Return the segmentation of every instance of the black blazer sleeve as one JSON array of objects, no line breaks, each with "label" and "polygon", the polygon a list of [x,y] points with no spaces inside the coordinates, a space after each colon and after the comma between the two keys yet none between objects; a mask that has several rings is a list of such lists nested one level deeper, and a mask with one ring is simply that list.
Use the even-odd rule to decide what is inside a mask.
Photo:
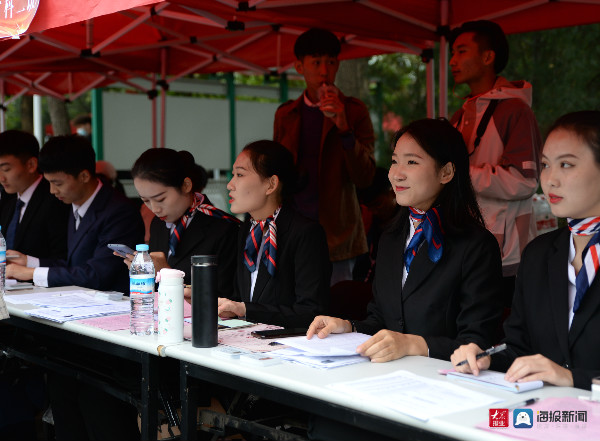
[{"label": "black blazer sleeve", "polygon": [[237,276],[237,296],[246,304],[246,318],[251,321],[278,325],[286,327],[308,327],[316,315],[325,314],[329,306],[329,286],[331,275],[331,269],[325,232],[319,224],[309,220],[290,210],[282,211],[278,220],[277,242],[278,250],[276,276],[272,279],[261,262],[252,301],[249,298],[250,275],[243,262],[243,246],[248,229],[243,227],[240,234]]},{"label": "black blazer sleeve", "polygon": [[429,356],[448,360],[453,351],[463,344],[474,342],[483,347],[491,346],[494,331],[499,321],[501,313],[501,263],[500,252],[495,238],[484,228],[475,228],[465,235],[448,235],[445,239],[443,257],[436,263],[430,262],[426,246],[421,247],[412,263],[410,274],[402,287],[403,256],[408,230],[408,224],[383,234],[380,242],[373,288],[374,297],[368,308],[368,318],[356,325],[358,331],[372,334],[382,329],[422,336],[429,347]]},{"label": "black blazer sleeve", "polygon": [[[167,261],[170,267],[185,272],[184,283],[191,284],[191,257],[195,255],[218,255],[218,296],[223,297],[230,297],[233,292],[233,281],[235,276],[236,258],[236,243],[238,235],[238,224],[233,222],[199,213],[197,213],[182,235],[181,241],[177,246],[175,255],[169,257]],[[169,245],[170,231],[166,226],[165,222],[155,217],[152,221],[151,225],[149,245],[151,252],[162,251],[167,257],[169,252]]]},{"label": "black blazer sleeve", "polygon": [[[67,255],[67,223],[69,214],[71,210],[71,206],[63,203],[50,193],[48,181],[42,178],[32,195],[26,207],[16,233],[14,249],[28,255],[40,258],[65,259]],[[2,227],[2,234],[6,236],[6,231],[15,211],[16,197],[13,193],[7,200],[0,215],[0,223]]]},{"label": "black blazer sleeve", "polygon": [[499,323],[502,311],[500,286],[502,286],[501,259],[497,241],[491,234],[483,234],[479,240],[468,242],[462,255],[461,276],[462,280],[456,293],[459,305],[456,317],[456,335],[438,335],[424,336],[428,346],[430,357],[446,359],[461,345],[473,342],[486,348],[493,344],[492,336]]},{"label": "black blazer sleeve", "polygon": [[106,246],[110,243],[122,243],[134,248],[136,244],[143,243],[144,226],[139,211],[125,198],[107,186],[103,186],[82,220],[77,231],[75,231],[73,217],[71,212],[69,223],[69,247],[67,260],[53,260],[40,259],[41,266],[49,266],[48,277],[48,283],[50,287],[70,285],[74,285],[101,290],[113,290],[125,293],[129,292],[129,277],[127,268],[122,259],[113,255],[112,251]]},{"label": "black blazer sleeve", "polygon": [[568,257],[570,234],[567,227],[535,238],[524,250],[516,281],[515,293],[510,315],[504,323],[506,351],[493,355],[491,369],[506,371],[517,357],[539,354],[572,371],[575,388],[591,389],[591,379],[600,375],[600,353],[597,349],[600,345],[600,278],[596,277],[586,293],[578,310],[575,314],[570,329],[568,322],[569,311],[568,298]]}]

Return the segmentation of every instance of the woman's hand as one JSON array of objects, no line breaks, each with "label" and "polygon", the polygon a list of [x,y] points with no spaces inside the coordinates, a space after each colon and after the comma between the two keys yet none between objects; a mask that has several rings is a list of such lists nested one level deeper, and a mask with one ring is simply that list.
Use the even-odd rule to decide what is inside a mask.
[{"label": "woman's hand", "polygon": [[150,256],[152,259],[154,266],[156,274],[157,273],[162,269],[165,268],[171,268],[167,262],[167,259],[164,253],[165,252],[152,252],[151,251]]},{"label": "woman's hand", "polygon": [[505,380],[511,382],[526,382],[540,380],[558,386],[574,387],[573,376],[571,371],[561,366],[540,354],[530,356],[517,357],[505,375]]},{"label": "woman's hand", "polygon": [[311,339],[316,334],[320,339],[327,337],[331,333],[347,333],[352,331],[352,326],[349,321],[338,318],[327,316],[317,316],[310,325],[307,334],[307,339]]},{"label": "woman's hand", "polygon": [[124,257],[119,253],[115,251],[114,250],[113,255],[123,258],[124,263],[127,265],[128,269],[130,269],[133,258],[134,260],[135,255],[131,254],[126,254],[126,256]]},{"label": "woman's hand", "polygon": [[191,304],[191,298],[192,294],[191,287],[192,286],[186,285],[184,287],[184,300]]},{"label": "woman's hand", "polygon": [[244,302],[237,302],[230,300],[226,298],[218,298],[218,315],[225,318],[242,317],[246,315],[246,307]]},{"label": "woman's hand", "polygon": [[425,341],[421,336],[406,334],[388,330],[381,330],[368,340],[357,347],[357,351],[360,355],[369,357],[372,362],[386,362],[401,358],[408,355],[418,355],[427,356],[428,352],[428,347]]},{"label": "woman's hand", "polygon": [[[476,356],[484,351],[477,345],[473,343],[460,346],[451,356],[451,361],[454,366],[456,371],[464,373],[472,373],[475,375],[479,375],[480,371],[489,369],[491,358],[492,357],[488,356],[476,360]],[[464,360],[467,360],[467,363],[461,366],[456,365]]]}]

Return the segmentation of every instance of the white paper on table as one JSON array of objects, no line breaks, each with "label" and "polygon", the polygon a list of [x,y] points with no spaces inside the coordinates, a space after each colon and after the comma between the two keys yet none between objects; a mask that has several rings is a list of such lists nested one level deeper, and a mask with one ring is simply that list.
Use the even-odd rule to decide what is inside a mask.
[{"label": "white paper on table", "polygon": [[274,340],[294,348],[300,349],[308,353],[321,356],[346,356],[357,355],[356,348],[361,344],[368,340],[371,336],[366,334],[358,333],[346,333],[342,334],[331,334],[322,340],[315,335],[309,341],[305,336],[291,337]]},{"label": "white paper on table", "polygon": [[370,361],[368,357],[363,357],[357,354],[350,356],[320,356],[297,349],[293,348],[287,348],[271,352],[270,355],[276,356],[288,361],[320,369],[329,369]]},{"label": "white paper on table", "polygon": [[8,284],[4,287],[6,291],[15,291],[25,289],[30,289],[34,287],[33,283],[29,282],[19,282],[17,283],[12,284]]},{"label": "white paper on table", "polygon": [[482,386],[493,387],[517,393],[538,389],[543,387],[543,381],[539,380],[519,383],[515,382],[509,382],[504,379],[505,373],[495,371],[485,370],[480,372],[478,376],[471,374],[456,372],[450,372],[446,375],[448,379],[467,381]]},{"label": "white paper on table", "polygon": [[502,400],[492,396],[464,388],[446,381],[435,380],[420,376],[404,370],[400,370],[390,374],[353,381],[329,384],[328,387],[345,393],[362,400],[366,400],[421,420],[425,421],[431,418],[447,414],[493,404]]},{"label": "white paper on table", "polygon": [[34,292],[26,294],[14,294],[4,296],[6,301],[13,304],[29,304],[38,306],[57,307],[80,307],[97,306],[111,304],[113,301],[106,299],[95,299],[95,291],[69,291],[60,293],[47,292]]},{"label": "white paper on table", "polygon": [[61,323],[68,321],[84,319],[85,318],[109,315],[114,314],[122,314],[130,311],[130,306],[129,302],[111,302],[111,304],[96,306],[67,308],[61,307],[47,307],[34,309],[25,311],[28,315]]}]

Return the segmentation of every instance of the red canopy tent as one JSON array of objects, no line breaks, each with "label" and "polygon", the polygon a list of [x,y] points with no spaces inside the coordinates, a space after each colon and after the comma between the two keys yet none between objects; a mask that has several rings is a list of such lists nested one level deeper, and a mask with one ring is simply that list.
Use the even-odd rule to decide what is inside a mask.
[{"label": "red canopy tent", "polygon": [[[454,0],[176,0],[151,3],[143,0],[121,0],[117,2],[90,0],[78,2],[76,7],[68,0],[42,0],[25,36],[18,40],[0,41],[0,98],[7,94],[14,96],[25,93],[48,94],[72,100],[87,90],[116,81],[125,82],[138,89],[153,94],[157,85],[152,74],[161,75],[157,86],[167,87],[169,82],[194,72],[249,71],[257,73],[285,72],[293,63],[292,45],[298,34],[313,26],[326,27],[339,35],[343,43],[342,59],[389,52],[408,52],[418,54],[440,42],[440,114],[446,114],[447,66],[446,31],[464,21],[484,18],[496,21],[509,33],[545,29],[600,21],[600,0],[498,0],[492,1]],[[428,91],[434,91],[434,63],[428,63]],[[431,117],[434,113],[433,92],[429,95],[428,112]],[[133,76],[147,80],[141,84],[129,81]]]}]

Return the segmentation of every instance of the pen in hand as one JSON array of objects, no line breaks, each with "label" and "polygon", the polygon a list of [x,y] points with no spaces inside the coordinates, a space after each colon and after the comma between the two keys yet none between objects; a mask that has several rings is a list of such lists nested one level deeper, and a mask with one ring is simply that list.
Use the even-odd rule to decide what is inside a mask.
[{"label": "pen in hand", "polygon": [[[506,349],[508,345],[504,344],[498,345],[490,348],[476,355],[476,360],[478,360],[482,358],[502,351]],[[462,366],[468,363],[468,359],[467,361],[466,359],[456,364],[457,368],[458,366]]]}]

